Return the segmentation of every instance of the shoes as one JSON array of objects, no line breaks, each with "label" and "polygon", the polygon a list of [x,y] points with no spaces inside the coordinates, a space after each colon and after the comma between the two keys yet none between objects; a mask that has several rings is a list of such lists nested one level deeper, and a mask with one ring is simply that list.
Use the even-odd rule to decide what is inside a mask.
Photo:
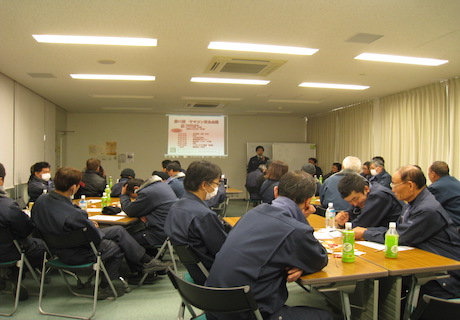
[{"label": "shoes", "polygon": [[[142,284],[144,285],[148,285],[152,284],[157,280],[161,278],[155,273],[149,273]],[[142,272],[141,274],[137,274],[128,278],[128,284],[133,285],[138,285],[141,280],[143,276]]]},{"label": "shoes", "polygon": [[[113,291],[111,290],[110,286],[105,287],[107,288],[99,288],[98,292],[98,296],[97,299],[100,300],[104,300],[113,299],[114,297]],[[115,287],[116,293],[117,291],[117,296],[120,297],[124,295],[125,291],[125,289],[121,287]]]},{"label": "shoes", "polygon": [[155,271],[159,271],[168,269],[168,267],[172,266],[172,262],[163,262],[157,259],[152,259],[152,260],[148,262],[143,264],[143,272],[145,273],[149,273]]}]

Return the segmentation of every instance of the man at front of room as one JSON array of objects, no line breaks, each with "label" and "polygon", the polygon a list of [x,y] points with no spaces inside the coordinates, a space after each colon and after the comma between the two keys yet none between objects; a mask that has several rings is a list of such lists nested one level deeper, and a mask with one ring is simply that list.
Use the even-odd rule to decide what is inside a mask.
[{"label": "man at front of room", "polygon": [[46,190],[48,192],[54,190],[54,184],[51,178],[50,164],[47,162],[37,162],[32,166],[31,170],[31,174],[28,183],[28,188],[29,202],[35,202],[40,195]]},{"label": "man at front of room", "polygon": [[[263,204],[256,207],[244,215],[229,234],[227,239],[217,255],[205,285],[213,287],[229,287],[249,285],[264,319],[272,320],[325,319],[332,319],[328,313],[322,310],[305,306],[289,307],[285,305],[288,294],[286,282],[296,281],[302,274],[309,274],[321,270],[328,262],[327,250],[313,237],[313,229],[304,218],[311,211],[310,201],[315,192],[316,183],[313,177],[303,171],[287,172],[281,179],[279,185],[275,189],[276,198],[271,205]],[[208,320],[247,319],[253,319],[244,314],[206,314]],[[301,222],[299,216],[304,216]]]},{"label": "man at front of room", "polygon": [[[402,211],[403,215],[397,220],[397,231],[399,235],[399,245],[408,245],[452,259],[460,261],[460,236],[449,215],[426,187],[426,179],[422,171],[414,166],[404,166],[392,175],[392,189],[399,200],[408,202]],[[460,297],[460,271],[449,271],[450,278],[431,281],[422,286],[422,292],[438,297],[445,298]],[[355,227],[355,239],[384,243],[385,234],[388,228],[384,227],[367,228]]]},{"label": "man at front of room", "polygon": [[248,164],[247,169],[247,173],[249,173],[257,169],[262,164],[266,164],[269,159],[269,158],[263,155],[264,151],[264,147],[262,146],[257,146],[256,149],[256,156],[251,157]]}]

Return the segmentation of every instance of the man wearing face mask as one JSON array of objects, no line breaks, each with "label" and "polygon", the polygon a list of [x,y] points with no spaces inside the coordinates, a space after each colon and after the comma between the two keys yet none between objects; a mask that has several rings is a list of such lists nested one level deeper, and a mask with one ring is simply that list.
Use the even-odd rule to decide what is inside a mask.
[{"label": "man wearing face mask", "polygon": [[391,175],[385,170],[384,163],[381,159],[377,159],[375,158],[371,161],[370,168],[370,172],[372,176],[369,181],[373,184],[377,183],[381,185],[390,189],[391,189],[390,185],[391,181]]},{"label": "man wearing face mask", "polygon": [[122,187],[120,199],[122,209],[128,216],[140,218],[145,225],[145,229],[137,232],[131,235],[143,246],[150,247],[163,244],[167,237],[164,231],[165,220],[171,207],[177,200],[176,195],[171,187],[167,184],[162,182],[162,178],[156,175],[154,175],[141,184],[139,188],[135,190],[137,196],[133,202],[127,191],[128,183]]},{"label": "man wearing face mask", "polygon": [[36,162],[31,168],[31,174],[28,183],[28,193],[30,202],[35,202],[37,199],[43,192],[45,190],[48,192],[54,190],[54,184],[51,178],[50,164],[47,162]]},{"label": "man wearing face mask", "polygon": [[[148,255],[143,247],[138,244],[123,227],[119,226],[108,227],[100,230],[97,224],[88,219],[87,213],[72,203],[71,198],[78,190],[81,182],[82,174],[78,169],[63,167],[56,172],[55,179],[56,190],[38,198],[32,209],[32,219],[39,232],[65,236],[75,230],[86,228],[88,229],[90,239],[94,242],[100,252],[111,281],[118,279],[123,258],[125,258],[132,272],[144,272],[149,273],[166,269],[169,265],[155,259]],[[83,264],[94,260],[94,254],[89,246],[81,246],[76,248],[60,249],[53,250],[65,264]],[[108,284],[103,277],[101,284],[100,299],[105,299],[111,294]],[[121,296],[124,292],[123,288],[117,288],[117,293]]]},{"label": "man wearing face mask", "polygon": [[[221,175],[221,169],[216,165],[207,161],[206,160],[192,162],[187,169],[187,174],[184,180],[184,187],[186,191],[182,198],[172,206],[167,217],[165,227],[165,231],[172,241],[173,245],[189,245],[206,268],[210,269],[216,256],[225,240],[227,235],[221,222],[214,211],[213,211],[206,205],[205,201],[210,199],[217,194],[219,184]],[[204,284],[205,280],[200,270],[195,266],[186,265],[189,272],[196,283],[200,284]]]}]

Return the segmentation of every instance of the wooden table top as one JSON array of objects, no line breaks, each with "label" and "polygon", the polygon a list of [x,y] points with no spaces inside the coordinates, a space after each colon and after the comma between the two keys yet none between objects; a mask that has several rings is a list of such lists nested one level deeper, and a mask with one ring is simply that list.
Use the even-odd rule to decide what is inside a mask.
[{"label": "wooden table top", "polygon": [[[87,197],[86,199],[88,202],[88,216],[90,217],[98,215],[102,215],[101,201],[101,197]],[[118,225],[127,225],[136,222],[139,218],[125,216],[127,217],[113,221],[111,221],[96,219],[90,219],[97,222],[101,224]],[[119,198],[112,197],[110,205],[114,206],[121,207]],[[72,201],[78,205],[80,199],[76,199]],[[95,200],[98,202],[91,202]]]},{"label": "wooden table top", "polygon": [[226,193],[232,194],[236,194],[243,193],[244,191],[234,188],[227,188],[226,191]]},{"label": "wooden table top", "polygon": [[240,217],[224,217],[223,220],[225,221],[232,226],[232,227],[236,225],[236,224],[240,219]]}]

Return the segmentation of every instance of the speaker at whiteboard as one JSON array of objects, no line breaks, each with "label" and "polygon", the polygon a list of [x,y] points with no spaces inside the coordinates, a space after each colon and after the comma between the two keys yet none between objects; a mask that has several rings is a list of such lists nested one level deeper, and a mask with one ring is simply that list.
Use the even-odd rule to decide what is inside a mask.
[{"label": "speaker at whiteboard", "polygon": [[289,166],[289,171],[301,170],[302,166],[308,162],[308,158],[312,157],[316,157],[316,145],[307,143],[272,143],[272,150],[273,160],[279,160],[287,162]]}]

